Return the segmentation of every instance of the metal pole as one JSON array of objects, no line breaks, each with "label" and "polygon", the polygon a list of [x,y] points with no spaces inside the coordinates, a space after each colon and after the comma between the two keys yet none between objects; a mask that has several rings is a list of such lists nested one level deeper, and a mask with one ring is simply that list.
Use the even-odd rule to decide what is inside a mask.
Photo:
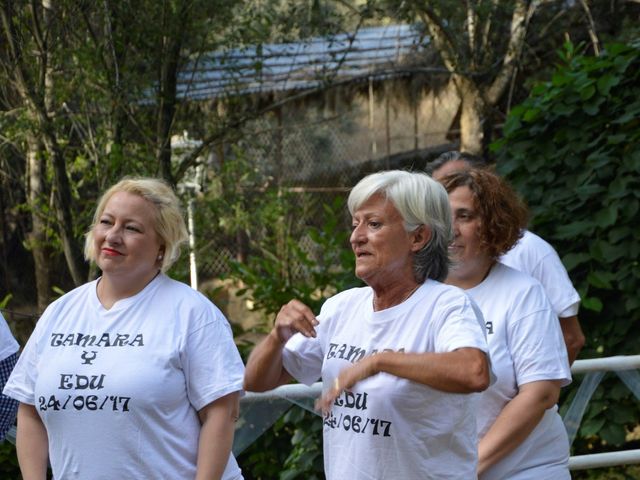
[{"label": "metal pole", "polygon": [[195,241],[194,216],[194,200],[191,192],[190,191],[188,203],[188,226],[189,242],[190,252],[189,256],[190,262],[190,280],[191,286],[194,290],[198,290],[198,284],[197,269],[195,249]]}]

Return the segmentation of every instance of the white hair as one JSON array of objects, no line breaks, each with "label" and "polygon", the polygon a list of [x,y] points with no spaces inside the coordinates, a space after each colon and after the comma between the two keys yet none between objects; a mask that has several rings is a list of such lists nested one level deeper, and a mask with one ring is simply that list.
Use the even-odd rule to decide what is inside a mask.
[{"label": "white hair", "polygon": [[391,201],[402,217],[406,231],[410,233],[424,224],[430,231],[432,237],[421,250],[414,254],[414,274],[417,281],[422,284],[427,278],[442,281],[446,278],[451,263],[448,252],[448,247],[453,238],[453,234],[449,202],[447,193],[443,186],[424,173],[398,170],[376,172],[365,177],[351,190],[348,200],[348,208],[351,216],[372,196],[378,194]]}]

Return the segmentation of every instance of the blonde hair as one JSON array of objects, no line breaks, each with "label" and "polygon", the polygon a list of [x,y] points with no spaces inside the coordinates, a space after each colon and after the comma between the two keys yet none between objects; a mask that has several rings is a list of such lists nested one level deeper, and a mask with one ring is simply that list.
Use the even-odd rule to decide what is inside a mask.
[{"label": "blonde hair", "polygon": [[167,271],[179,257],[181,245],[189,239],[179,200],[170,186],[161,179],[140,177],[141,178],[124,178],[112,186],[103,194],[98,202],[93,218],[91,228],[86,234],[84,253],[86,260],[96,263],[96,252],[94,244],[94,235],[93,231],[104,211],[107,203],[115,193],[124,192],[140,196],[151,203],[155,208],[156,213],[154,221],[154,228],[164,249],[164,253],[161,263],[161,268],[163,272]]}]

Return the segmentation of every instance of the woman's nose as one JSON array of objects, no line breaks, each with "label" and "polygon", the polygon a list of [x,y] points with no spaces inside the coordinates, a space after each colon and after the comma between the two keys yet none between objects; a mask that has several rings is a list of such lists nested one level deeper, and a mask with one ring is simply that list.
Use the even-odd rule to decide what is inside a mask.
[{"label": "woman's nose", "polygon": [[363,235],[363,231],[361,227],[362,226],[354,226],[351,233],[350,238],[350,243],[355,244],[362,243],[364,240],[365,236]]},{"label": "woman's nose", "polygon": [[109,229],[106,233],[105,238],[109,243],[120,243],[121,239],[122,239],[121,228],[118,226],[114,224]]}]

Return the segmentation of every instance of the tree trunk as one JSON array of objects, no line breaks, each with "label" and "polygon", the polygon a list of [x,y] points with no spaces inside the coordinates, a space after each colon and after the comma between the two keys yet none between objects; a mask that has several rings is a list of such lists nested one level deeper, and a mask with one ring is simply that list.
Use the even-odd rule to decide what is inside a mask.
[{"label": "tree trunk", "polygon": [[[160,90],[156,134],[156,156],[158,163],[160,176],[174,186],[175,180],[171,166],[171,133],[176,111],[177,93],[177,80],[181,51],[185,34],[184,29],[187,22],[186,18],[188,9],[185,2],[180,6],[180,12],[176,18],[177,25],[169,25],[168,34],[164,38],[164,54],[160,68],[159,86]],[[171,18],[166,21],[171,22]]]},{"label": "tree trunk", "polygon": [[[43,142],[53,165],[53,181],[56,216],[58,220],[59,233],[66,261],[74,283],[77,287],[85,282],[87,277],[87,270],[84,264],[82,251],[75,236],[72,208],[72,201],[71,188],[66,167],[65,159],[61,150],[53,121],[55,108],[53,91],[55,83],[51,63],[48,58],[51,54],[52,47],[50,42],[56,41],[55,37],[43,44],[43,50],[44,88],[42,105],[35,104],[41,108],[36,114],[40,124]],[[43,18],[46,32],[54,32],[53,24],[56,20],[51,0],[42,0]]]},{"label": "tree trunk", "polygon": [[486,105],[478,88],[473,82],[465,78],[459,77],[457,82],[461,98],[460,127],[461,132],[460,145],[460,150],[477,155],[482,155],[483,151],[484,130],[483,123],[485,116]]},{"label": "tree trunk", "polygon": [[31,133],[28,139],[27,161],[28,173],[28,198],[31,214],[31,230],[28,234],[28,243],[34,262],[34,271],[36,283],[37,304],[39,313],[43,311],[51,300],[51,278],[50,257],[51,249],[47,240],[46,229],[46,223],[41,215],[39,206],[46,195],[44,191],[44,179],[45,161],[41,145]]},{"label": "tree trunk", "polygon": [[[75,284],[80,286],[86,279],[86,271],[82,257],[82,252],[74,238],[74,229],[72,211],[72,196],[64,158],[58,142],[53,119],[48,112],[53,111],[51,93],[53,86],[53,76],[48,64],[53,40],[49,38],[51,23],[55,19],[49,2],[45,0],[43,4],[44,32],[38,29],[42,26],[34,22],[35,34],[40,40],[38,44],[41,70],[33,77],[29,75],[29,69],[26,64],[27,60],[21,51],[22,46],[10,20],[14,12],[5,4],[0,12],[9,56],[13,63],[14,83],[27,110],[39,130],[33,133],[38,136],[52,161],[54,174],[53,185],[55,196],[55,208],[60,236],[69,271]],[[40,78],[44,80],[44,90],[37,89]]]}]

